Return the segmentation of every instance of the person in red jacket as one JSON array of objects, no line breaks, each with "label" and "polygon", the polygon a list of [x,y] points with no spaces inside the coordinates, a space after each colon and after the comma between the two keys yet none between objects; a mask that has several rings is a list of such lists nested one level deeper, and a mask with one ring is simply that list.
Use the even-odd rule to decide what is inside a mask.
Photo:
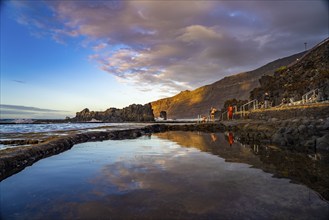
[{"label": "person in red jacket", "polygon": [[228,118],[229,120],[233,119],[233,106],[230,105],[228,108]]}]

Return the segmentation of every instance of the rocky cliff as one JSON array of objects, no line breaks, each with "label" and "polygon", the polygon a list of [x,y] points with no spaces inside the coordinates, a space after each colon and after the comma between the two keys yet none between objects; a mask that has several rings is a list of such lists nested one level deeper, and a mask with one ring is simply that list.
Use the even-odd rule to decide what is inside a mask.
[{"label": "rocky cliff", "polygon": [[218,109],[222,108],[225,101],[234,98],[243,100],[244,99],[249,99],[250,91],[259,86],[259,78],[265,75],[272,75],[277,68],[288,65],[304,55],[304,52],[273,61],[255,70],[226,77],[212,84],[204,86],[192,91],[184,91],[172,97],[158,100],[151,103],[155,117],[159,117],[161,111],[166,111],[168,118],[196,118],[198,114],[208,114],[210,109],[212,106]]},{"label": "rocky cliff", "polygon": [[151,104],[139,105],[134,104],[129,106],[122,109],[112,108],[107,109],[107,110],[102,112],[100,111],[91,111],[87,108],[81,111],[76,113],[76,117],[70,120],[77,122],[97,121],[106,122],[145,122],[154,121],[154,117],[152,109]]},{"label": "rocky cliff", "polygon": [[315,89],[319,89],[321,92],[322,99],[326,100],[329,99],[329,38],[327,38],[309,51],[301,58],[279,71],[276,71],[274,75],[270,76],[263,76],[259,81],[261,86],[256,88],[251,92],[250,98],[255,99],[262,100],[265,92],[268,92],[275,106],[276,105],[280,104],[283,98],[290,100],[291,99],[295,101],[302,99],[303,94]]}]

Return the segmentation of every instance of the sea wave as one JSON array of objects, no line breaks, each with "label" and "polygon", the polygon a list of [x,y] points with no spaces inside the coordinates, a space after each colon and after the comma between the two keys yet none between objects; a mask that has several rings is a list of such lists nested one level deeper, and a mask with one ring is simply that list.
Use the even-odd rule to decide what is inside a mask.
[{"label": "sea wave", "polygon": [[131,126],[136,124],[134,123],[62,123],[58,124],[1,124],[0,127],[0,133],[21,133],[42,132],[63,131],[73,130],[77,130],[93,128],[105,127],[125,127],[129,128]]}]

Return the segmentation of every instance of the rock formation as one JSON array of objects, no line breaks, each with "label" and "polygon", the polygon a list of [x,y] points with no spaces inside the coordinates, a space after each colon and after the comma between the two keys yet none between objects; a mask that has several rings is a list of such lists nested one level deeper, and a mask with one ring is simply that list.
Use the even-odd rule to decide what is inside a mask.
[{"label": "rock formation", "polygon": [[139,105],[141,104],[134,104],[129,106],[122,109],[112,108],[110,108],[103,112],[99,111],[91,111],[87,108],[84,109],[80,112],[76,112],[76,117],[71,119],[71,121],[76,122],[86,122],[90,121],[109,122],[143,122],[154,121],[154,117],[153,112],[151,105],[152,104]]},{"label": "rock formation", "polygon": [[196,118],[198,114],[208,115],[211,105],[217,109],[221,109],[226,100],[234,98],[244,100],[249,99],[250,91],[259,86],[259,78],[265,75],[272,75],[274,71],[282,66],[286,66],[304,55],[305,52],[303,52],[271,62],[255,70],[226,77],[210,85],[203,86],[192,91],[186,90],[172,97],[158,100],[151,103],[155,117],[159,117],[161,111],[167,111],[167,117],[171,119],[180,118]]},{"label": "rock formation", "polygon": [[164,119],[162,120],[167,120],[167,115],[166,111],[161,111],[160,114],[160,118]]},{"label": "rock formation", "polygon": [[262,100],[264,93],[268,92],[270,95],[274,105],[280,104],[283,98],[290,100],[291,99],[295,101],[302,99],[302,95],[314,89],[320,89],[322,98],[325,99],[329,99],[329,38],[314,47],[300,59],[279,71],[277,71],[271,76],[269,75],[261,77],[260,81],[260,87],[256,88],[251,92],[250,99],[255,99]]}]

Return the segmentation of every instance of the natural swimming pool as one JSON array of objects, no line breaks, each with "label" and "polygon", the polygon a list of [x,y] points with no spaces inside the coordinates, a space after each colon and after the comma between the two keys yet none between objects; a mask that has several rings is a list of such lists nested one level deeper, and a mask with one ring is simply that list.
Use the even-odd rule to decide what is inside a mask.
[{"label": "natural swimming pool", "polygon": [[[91,142],[75,145],[71,150],[42,160],[20,172],[0,182],[1,197],[0,210],[2,219],[150,219],[327,219],[329,215],[329,204],[321,199],[317,193],[304,185],[292,183],[289,173],[292,169],[300,170],[305,168],[296,166],[309,163],[277,150],[269,148],[268,150],[259,146],[246,146],[235,141],[232,134],[172,131],[130,140]],[[287,170],[278,164],[290,166]],[[283,177],[287,174],[286,178],[274,178],[273,175]],[[288,162],[293,160],[297,161],[292,165]]]}]

